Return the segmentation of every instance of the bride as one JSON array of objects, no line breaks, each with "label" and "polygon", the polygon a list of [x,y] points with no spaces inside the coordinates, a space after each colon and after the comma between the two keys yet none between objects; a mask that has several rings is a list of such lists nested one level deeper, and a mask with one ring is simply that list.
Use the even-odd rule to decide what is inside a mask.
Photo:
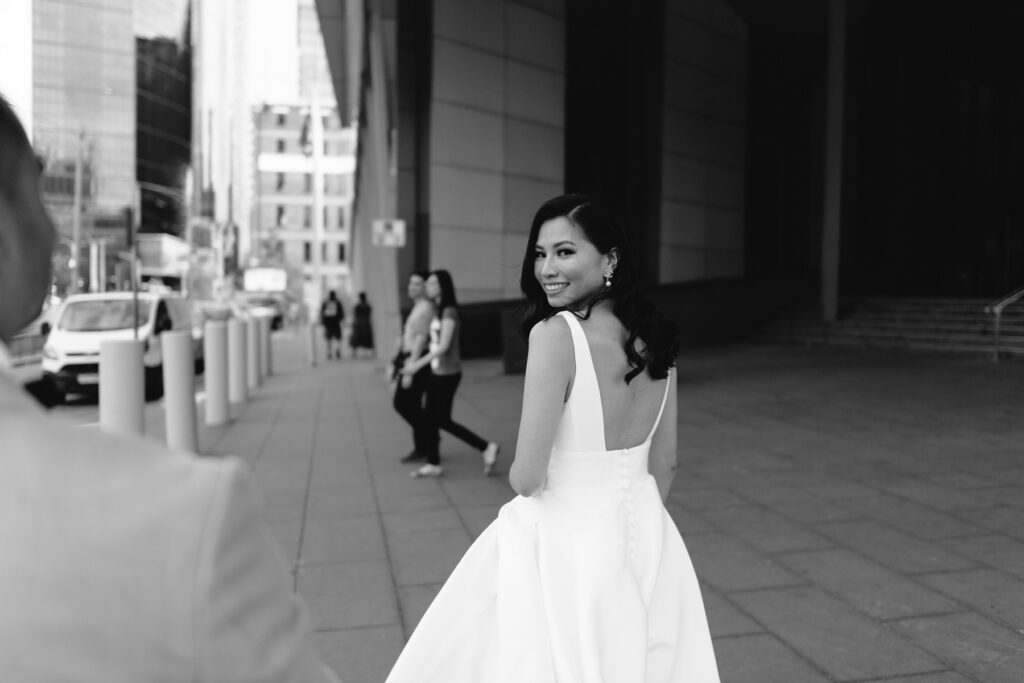
[{"label": "bride", "polygon": [[679,333],[637,289],[636,265],[622,228],[601,206],[582,195],[565,195],[545,202],[533,219],[520,279],[528,310],[522,328],[530,337],[522,412],[510,482],[519,495],[501,508],[497,519],[473,543],[427,610],[387,679],[389,683],[417,682],[472,683],[717,683],[719,679],[699,586],[686,548],[664,505],[675,472],[677,404],[674,367]]}]

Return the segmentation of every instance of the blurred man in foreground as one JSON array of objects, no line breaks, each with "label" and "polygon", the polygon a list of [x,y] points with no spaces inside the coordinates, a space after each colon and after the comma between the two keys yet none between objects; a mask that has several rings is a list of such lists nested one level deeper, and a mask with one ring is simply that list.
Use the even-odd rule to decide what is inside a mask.
[{"label": "blurred man in foreground", "polygon": [[170,452],[151,442],[99,434],[50,419],[10,374],[6,343],[37,315],[50,286],[50,260],[56,232],[38,194],[41,167],[9,105],[0,96],[0,681],[106,683],[162,681],[328,682],[336,680],[312,652],[306,608],[293,593],[283,559],[262,523],[244,465],[234,458],[204,459]]}]

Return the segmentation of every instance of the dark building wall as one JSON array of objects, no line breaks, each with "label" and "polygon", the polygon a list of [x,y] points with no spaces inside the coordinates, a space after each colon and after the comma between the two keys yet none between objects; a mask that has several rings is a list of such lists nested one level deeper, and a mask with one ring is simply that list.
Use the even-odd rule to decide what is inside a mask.
[{"label": "dark building wall", "polygon": [[822,193],[823,125],[825,61],[824,14],[789,22],[766,21],[753,23],[750,34],[748,189],[746,248],[746,272],[751,277],[773,277],[809,274],[820,271]]},{"label": "dark building wall", "polygon": [[1024,46],[1018,36],[1024,24],[1024,6],[1019,3],[977,3],[970,5],[908,2],[873,3],[854,28],[859,52],[850,83],[859,105],[857,190],[858,222],[852,228],[857,235],[845,289],[855,293],[995,297],[1024,282],[1024,217],[1019,194],[1024,182],[1024,87],[1018,65],[1024,61]]},{"label": "dark building wall", "polygon": [[616,212],[630,228],[634,250],[641,255],[641,270],[646,284],[658,283],[658,227],[660,223],[662,112],[664,60],[664,23],[666,11],[665,0],[641,0],[627,10],[616,0],[568,0],[566,32],[566,190],[598,197]]},{"label": "dark building wall", "polygon": [[430,240],[429,236],[430,214],[429,200],[430,126],[430,102],[432,75],[433,0],[398,0],[397,53],[398,170],[398,185],[399,217],[406,221],[407,247],[399,252],[399,275],[404,280],[414,270],[430,268]]},{"label": "dark building wall", "polygon": [[[940,296],[995,297],[1024,282],[1024,228],[1019,189],[1024,183],[1024,89],[1016,65],[1024,60],[1024,44],[1015,37],[1024,22],[1024,6],[1019,3],[926,3],[915,0],[849,0],[847,27],[840,291],[843,296]],[[821,246],[825,71],[828,53],[825,18],[827,3],[790,2],[779,4],[778,11],[746,2],[751,21],[747,243],[747,274],[754,277],[819,277]]]}]

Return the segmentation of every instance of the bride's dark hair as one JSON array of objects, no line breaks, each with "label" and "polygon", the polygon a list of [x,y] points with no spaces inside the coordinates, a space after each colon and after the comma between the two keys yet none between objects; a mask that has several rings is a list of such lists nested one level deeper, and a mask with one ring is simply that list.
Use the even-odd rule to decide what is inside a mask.
[{"label": "bride's dark hair", "polygon": [[[627,384],[645,369],[653,379],[663,379],[674,365],[679,346],[679,332],[677,327],[662,315],[640,291],[635,261],[622,224],[606,209],[585,195],[567,194],[548,200],[537,211],[532,222],[521,271],[520,284],[526,299],[520,331],[526,339],[535,324],[552,316],[564,309],[552,307],[535,275],[536,246],[541,225],[561,216],[583,231],[587,239],[604,255],[615,249],[618,257],[611,286],[602,288],[588,303],[583,314],[573,313],[583,319],[588,318],[595,304],[606,299],[611,300],[613,312],[626,328],[629,335],[623,347],[631,370],[624,376]],[[639,338],[644,348],[639,352],[635,346]]]}]

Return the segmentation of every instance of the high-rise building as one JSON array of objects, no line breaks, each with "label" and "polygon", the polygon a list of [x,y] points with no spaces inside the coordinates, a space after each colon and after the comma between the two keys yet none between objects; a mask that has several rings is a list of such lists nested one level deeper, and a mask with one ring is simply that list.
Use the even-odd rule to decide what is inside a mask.
[{"label": "high-rise building", "polygon": [[[253,254],[261,264],[279,265],[303,272],[306,283],[312,283],[318,270],[322,281],[310,289],[310,304],[317,305],[316,296],[326,289],[349,290],[349,270],[348,250],[354,191],[353,181],[355,168],[355,134],[353,128],[342,128],[336,107],[320,107],[323,134],[318,163],[314,161],[312,122],[308,105],[266,105],[254,108],[257,155],[256,205],[253,222]],[[314,212],[320,204],[322,230],[318,236]],[[322,197],[318,203],[314,195],[318,186],[322,188]],[[319,265],[315,251],[319,242]]]},{"label": "high-rise building", "polygon": [[134,22],[136,93],[136,154],[135,173],[140,189],[141,212],[140,231],[184,236],[188,217],[187,199],[191,190],[188,186],[192,162],[192,99],[193,95],[192,12],[190,0],[135,0]]},{"label": "high-rise building", "polygon": [[230,250],[243,259],[249,254],[249,227],[253,177],[253,139],[250,106],[251,76],[248,61],[252,55],[250,35],[250,6],[247,0],[197,0],[194,14],[196,42],[195,69],[197,78],[193,111],[196,145],[194,159],[194,185],[196,214],[204,218],[235,247]]}]

